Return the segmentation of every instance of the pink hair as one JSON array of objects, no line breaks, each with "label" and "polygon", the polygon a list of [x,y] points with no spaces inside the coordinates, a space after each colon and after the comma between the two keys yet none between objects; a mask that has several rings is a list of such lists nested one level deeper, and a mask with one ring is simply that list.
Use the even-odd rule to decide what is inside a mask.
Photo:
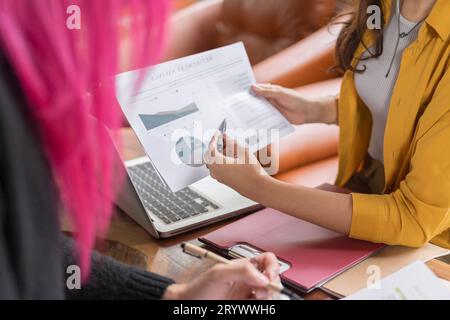
[{"label": "pink hair", "polygon": [[[42,144],[52,169],[64,207],[75,230],[75,235],[79,248],[79,257],[82,270],[90,270],[90,252],[94,245],[96,234],[106,232],[112,210],[113,188],[113,149],[102,147],[109,144],[108,137],[101,128],[104,124],[113,132],[121,126],[122,115],[116,101],[114,75],[119,72],[120,49],[126,48],[126,54],[133,63],[129,68],[141,67],[154,63],[160,57],[165,33],[165,24],[169,11],[168,0],[0,0],[0,45],[14,69],[28,102],[31,114],[37,123]],[[66,11],[71,4],[80,7],[81,19],[80,29],[69,30],[66,23],[71,14]],[[126,45],[120,42],[125,30],[129,40]],[[93,116],[98,122],[92,121]]]}]

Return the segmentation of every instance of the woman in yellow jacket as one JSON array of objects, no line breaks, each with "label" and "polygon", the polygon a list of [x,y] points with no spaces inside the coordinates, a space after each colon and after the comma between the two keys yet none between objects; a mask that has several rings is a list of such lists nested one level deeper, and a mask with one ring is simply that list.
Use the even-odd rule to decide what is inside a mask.
[{"label": "woman in yellow jacket", "polygon": [[[316,122],[339,123],[340,129],[338,185],[354,190],[352,194],[337,194],[282,182],[262,173],[261,166],[246,148],[225,137],[226,149],[225,155],[218,152],[214,140],[206,157],[212,177],[264,205],[355,238],[382,243],[417,247],[430,242],[450,249],[450,33],[450,0],[365,0],[357,1],[352,20],[345,26],[338,39],[336,54],[339,65],[345,72],[339,99],[330,98],[313,101],[304,98],[294,91],[271,85],[257,85],[252,89],[256,94],[267,98],[294,124]],[[372,22],[376,26],[376,9],[378,5],[381,15],[381,28],[369,28]],[[238,149],[230,156],[231,145]]]}]

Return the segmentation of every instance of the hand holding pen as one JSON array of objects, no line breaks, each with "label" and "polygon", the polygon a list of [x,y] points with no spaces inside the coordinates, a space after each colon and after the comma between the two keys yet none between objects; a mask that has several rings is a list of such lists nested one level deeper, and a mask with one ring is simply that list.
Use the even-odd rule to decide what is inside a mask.
[{"label": "hand holding pen", "polygon": [[[220,153],[223,154],[223,153],[225,149],[225,135],[227,126],[227,122],[225,118],[221,123],[218,129],[218,132],[213,136],[211,140],[210,145],[216,141],[215,144],[216,143],[214,150],[216,150]],[[209,147],[204,156],[204,161],[206,165],[207,168],[209,168],[209,164],[212,157],[214,156],[212,152],[211,151],[211,147],[210,149]],[[219,135],[220,133],[220,137],[218,137]]]},{"label": "hand holding pen", "polygon": [[[280,293],[285,295],[294,300],[302,300],[302,298],[282,286],[279,280],[279,264],[277,258],[271,253],[264,253],[251,259],[228,260],[208,250],[190,243],[181,244],[183,252],[200,259],[207,259],[217,264],[215,268],[231,269],[235,268],[237,272],[242,274],[235,276],[246,284],[247,288],[241,284],[237,289],[243,290],[243,294],[248,294],[248,286],[254,283],[258,283],[252,291],[250,297],[261,299],[271,298],[274,293]],[[250,280],[253,278],[257,280]]]},{"label": "hand holding pen", "polygon": [[226,119],[224,119],[219,127],[219,131],[221,134],[221,139],[218,139],[217,146],[217,150],[222,154],[225,148],[225,141],[224,136],[226,132],[227,124],[227,123]]}]

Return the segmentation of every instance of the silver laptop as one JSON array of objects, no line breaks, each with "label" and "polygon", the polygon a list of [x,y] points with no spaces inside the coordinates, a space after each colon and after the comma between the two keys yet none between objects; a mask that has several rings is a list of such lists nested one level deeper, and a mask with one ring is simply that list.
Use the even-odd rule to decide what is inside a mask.
[{"label": "silver laptop", "polygon": [[116,202],[118,206],[146,230],[155,237],[166,238],[228,218],[260,209],[262,206],[242,196],[235,191],[211,178],[207,177],[186,188],[174,193],[162,182],[148,157],[143,157],[125,162],[126,170],[128,174],[124,188],[118,195]]}]

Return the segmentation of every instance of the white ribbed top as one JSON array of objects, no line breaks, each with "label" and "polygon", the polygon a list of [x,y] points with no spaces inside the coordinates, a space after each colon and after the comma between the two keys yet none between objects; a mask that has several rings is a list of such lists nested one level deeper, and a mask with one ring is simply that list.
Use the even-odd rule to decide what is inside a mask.
[{"label": "white ribbed top", "polygon": [[[404,32],[407,33],[412,30],[417,23],[409,21],[400,14],[399,1],[393,2],[396,7],[390,21],[384,31],[383,52],[380,57],[367,60],[360,61],[357,68],[360,69],[365,66],[367,70],[363,73],[355,73],[355,86],[360,97],[370,110],[372,115],[373,124],[371,138],[368,152],[371,157],[384,163],[384,136],[386,124],[392,93],[396,82],[400,67],[403,51],[417,38],[418,32],[421,26],[419,25],[407,36],[400,39],[397,51],[394,53],[395,48],[398,37],[399,15],[400,15],[400,33]],[[394,61],[388,77],[386,75],[393,57]],[[362,56],[368,56],[367,52]]]}]

